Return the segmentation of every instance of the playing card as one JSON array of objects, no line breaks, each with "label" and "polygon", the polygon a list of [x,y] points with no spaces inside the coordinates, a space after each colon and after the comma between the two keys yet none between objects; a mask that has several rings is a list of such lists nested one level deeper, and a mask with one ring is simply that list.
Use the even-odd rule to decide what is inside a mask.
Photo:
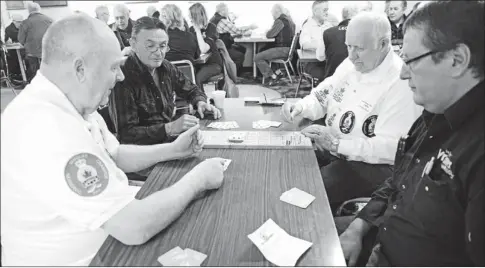
[{"label": "playing card", "polygon": [[273,121],[269,121],[271,125],[271,127],[279,127],[282,123],[281,122]]},{"label": "playing card", "polygon": [[234,121],[229,121],[225,122],[213,122],[208,125],[207,126],[207,127],[219,129],[228,129],[239,128],[239,125]]},{"label": "playing card", "polygon": [[186,248],[184,251],[188,257],[188,261],[191,265],[192,266],[200,266],[202,263],[207,257],[208,256],[204,254],[196,251],[189,248]]},{"label": "playing card", "polygon": [[159,257],[158,260],[162,265],[167,266],[174,266],[179,263],[187,257],[185,251],[183,250],[179,247],[175,247],[169,251]]},{"label": "playing card", "polygon": [[226,171],[229,165],[232,161],[233,160],[227,159],[223,159],[224,163],[224,171]]},{"label": "playing card", "polygon": [[285,192],[280,196],[280,200],[287,203],[297,206],[301,208],[307,208],[315,199],[315,197],[297,188],[293,188],[290,190]]}]

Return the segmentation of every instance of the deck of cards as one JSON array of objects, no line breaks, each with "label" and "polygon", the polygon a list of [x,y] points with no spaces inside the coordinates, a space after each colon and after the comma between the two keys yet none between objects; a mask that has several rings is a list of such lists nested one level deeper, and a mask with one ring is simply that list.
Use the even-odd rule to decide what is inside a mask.
[{"label": "deck of cards", "polygon": [[247,237],[256,245],[256,246],[267,260],[278,266],[295,266],[298,260],[312,245],[312,243],[295,237],[291,236],[282,229],[271,219],[268,219],[263,225]]},{"label": "deck of cards", "polygon": [[235,121],[228,121],[224,122],[213,122],[206,126],[210,128],[221,129],[232,129],[239,128],[239,126],[237,122]]},{"label": "deck of cards", "polygon": [[273,121],[264,120],[260,120],[258,121],[254,121],[252,125],[254,129],[265,129],[271,127],[278,127],[282,124],[281,122]]},{"label": "deck of cards", "polygon": [[307,208],[315,199],[315,197],[297,188],[293,188],[285,192],[280,196],[280,200],[287,203],[297,206],[301,208]]},{"label": "deck of cards", "polygon": [[179,247],[175,247],[158,258],[158,261],[164,266],[200,266],[205,259],[206,259],[207,255],[201,253],[191,249],[187,248],[183,250]]}]

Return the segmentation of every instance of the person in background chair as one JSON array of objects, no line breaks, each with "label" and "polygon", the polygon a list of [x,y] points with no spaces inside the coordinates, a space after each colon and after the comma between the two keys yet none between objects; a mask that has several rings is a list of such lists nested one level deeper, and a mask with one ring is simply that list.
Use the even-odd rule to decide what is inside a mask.
[{"label": "person in background chair", "polygon": [[211,53],[211,55],[205,64],[199,65],[196,66],[196,83],[203,91],[203,83],[207,82],[212,77],[222,73],[223,71],[223,63],[221,55],[215,43],[218,38],[218,35],[215,24],[209,22],[206,13],[206,11],[203,5],[199,3],[196,3],[189,7],[189,16],[193,26],[189,30],[192,34],[196,36],[199,46],[199,48],[209,46],[207,53]]},{"label": "person in background chair", "polygon": [[415,104],[424,107],[424,111],[398,145],[394,174],[372,194],[372,198],[340,236],[342,247],[349,266],[366,266],[437,267],[443,266],[456,267],[485,266],[485,177],[484,134],[485,107],[484,94],[485,90],[484,53],[484,1],[432,1],[414,11],[404,24],[403,65],[400,76],[411,88]]},{"label": "person in background chair", "polygon": [[402,29],[405,21],[407,17],[405,13],[407,6],[407,0],[398,1],[394,1],[386,0],[386,6],[385,10],[391,24],[392,37],[392,45],[402,45],[403,33]]},{"label": "person in background chair", "polygon": [[114,24],[109,25],[115,34],[122,50],[126,47],[129,47],[130,45],[129,41],[131,37],[133,25],[133,22],[130,17],[130,11],[128,7],[124,4],[116,4],[113,9],[113,13],[115,20]]},{"label": "person in background chair", "polygon": [[360,7],[356,4],[347,4],[342,10],[342,15],[343,21],[336,26],[330,28],[323,32],[323,36],[317,48],[317,59],[321,61],[325,60],[325,68],[324,68],[321,81],[322,81],[328,77],[332,76],[336,69],[348,56],[348,51],[347,46],[345,43],[345,38],[348,25],[351,19],[360,12]]},{"label": "person in background chair", "polygon": [[318,149],[317,154],[329,202],[334,209],[346,200],[358,197],[368,196],[391,175],[398,141],[408,130],[420,113],[422,109],[413,103],[411,90],[405,82],[398,78],[403,62],[397,54],[392,51],[390,41],[391,33],[389,21],[383,13],[371,12],[361,12],[351,19],[347,28],[345,41],[348,49],[349,57],[339,65],[334,74],[323,81],[307,96],[294,104],[287,102],[282,108],[283,117],[290,122],[302,117],[314,120],[324,118],[325,125],[314,124],[302,130],[302,134],[314,140]]},{"label": "person in background chair", "polygon": [[2,125],[1,132],[1,201],[1,224],[2,266],[88,266],[108,236],[112,236],[123,244],[132,246],[143,244],[172,223],[194,199],[198,198],[204,191],[219,188],[223,181],[223,164],[221,159],[213,158],[201,162],[174,184],[142,199],[134,198],[141,187],[129,185],[125,172],[140,170],[159,162],[195,156],[202,151],[203,142],[197,126],[180,135],[173,143],[147,146],[121,145],[107,129],[103,120],[96,111],[98,106],[108,103],[108,95],[116,82],[124,79],[120,66],[124,60],[117,40],[104,22],[83,14],[73,14],[54,22],[43,38],[43,59],[39,72],[21,94],[11,101],[1,116]]},{"label": "person in background chair", "polygon": [[107,24],[108,24],[109,18],[110,20],[110,15],[108,7],[104,5],[98,5],[95,10],[96,18],[102,21]]},{"label": "person in background chair", "polygon": [[271,10],[274,22],[270,30],[266,34],[266,38],[275,38],[275,42],[266,46],[264,51],[257,53],[254,58],[254,61],[264,77],[267,78],[267,85],[272,86],[284,75],[278,70],[274,73],[269,64],[269,60],[281,59],[285,59],[288,57],[292,40],[295,34],[295,25],[292,20],[288,19],[288,16],[284,14],[285,8],[280,4],[275,4]]},{"label": "person in background chair", "polygon": [[[328,13],[329,3],[328,1],[319,0],[312,3],[312,13],[314,15],[303,24],[299,40],[301,49],[306,50],[317,51],[318,45],[323,43],[323,35],[324,31],[333,26],[337,25],[338,21],[331,20]],[[322,60],[318,58],[319,62],[312,62],[305,64],[303,68],[304,72],[321,81],[323,80],[324,76],[323,76],[326,63],[324,62],[325,58]]]},{"label": "person in background chair", "polygon": [[147,16],[159,19],[160,17],[160,12],[158,11],[157,10],[154,6],[149,6],[147,9]]},{"label": "person in background chair", "polygon": [[21,23],[18,36],[19,42],[24,46],[26,55],[25,59],[27,64],[29,80],[30,81],[35,75],[40,66],[42,57],[42,39],[49,26],[52,24],[53,20],[49,17],[41,13],[41,9],[39,3],[28,2],[27,7],[29,14],[28,18]]},{"label": "person in background chair", "polygon": [[[131,144],[148,145],[168,142],[181,133],[198,124],[199,120],[194,116],[186,114],[175,120],[175,96],[185,99],[192,105],[203,119],[205,112],[213,112],[216,119],[220,117],[220,111],[213,106],[207,103],[207,98],[203,91],[195,85],[179,70],[164,58],[169,49],[169,38],[164,24],[156,18],[143,17],[134,22],[133,35],[130,41],[132,52],[128,57],[125,63],[121,68],[125,76],[125,80],[118,82],[110,99],[110,113],[117,126],[120,142],[124,144]],[[180,21],[180,26],[184,22]]]},{"label": "person in background chair", "polygon": [[[18,37],[19,29],[23,19],[22,15],[18,14],[12,14],[11,18],[13,22],[5,28],[5,44],[14,43],[19,43]],[[10,75],[17,80],[21,80],[22,79],[20,67],[16,50],[9,50],[7,54],[8,67]],[[25,57],[25,51],[21,49],[21,55]]]}]

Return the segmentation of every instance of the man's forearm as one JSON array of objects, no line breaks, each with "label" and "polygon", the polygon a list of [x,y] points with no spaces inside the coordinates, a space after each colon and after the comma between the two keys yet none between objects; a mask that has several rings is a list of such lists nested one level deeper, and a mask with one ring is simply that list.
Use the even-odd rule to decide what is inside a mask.
[{"label": "man's forearm", "polygon": [[103,225],[103,229],[121,242],[127,245],[140,245],[145,243],[151,238],[163,230],[179,216],[193,199],[200,193],[199,187],[193,183],[196,180],[189,178],[195,174],[189,173],[172,186],[163,190],[156,192],[141,200],[134,200],[110,219]]},{"label": "man's forearm", "polygon": [[361,238],[361,239],[368,233],[372,226],[370,223],[360,218],[355,218],[349,226],[346,231],[351,232],[353,232]]},{"label": "man's forearm", "polygon": [[154,165],[159,162],[161,162],[176,159],[179,157],[175,152],[173,144],[169,143],[164,144],[146,145],[128,145],[124,144],[120,145],[116,154],[115,159],[117,166],[121,169],[126,173],[135,172],[145,169]]}]

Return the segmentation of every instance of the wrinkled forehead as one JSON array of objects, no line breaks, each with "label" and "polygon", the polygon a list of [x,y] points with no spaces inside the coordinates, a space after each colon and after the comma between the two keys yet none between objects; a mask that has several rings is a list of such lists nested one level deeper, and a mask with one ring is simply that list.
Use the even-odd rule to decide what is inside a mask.
[{"label": "wrinkled forehead", "polygon": [[129,14],[129,12],[128,11],[124,11],[119,9],[114,9],[113,14],[116,17],[123,17],[127,18]]},{"label": "wrinkled forehead", "polygon": [[372,31],[373,26],[369,23],[364,21],[359,21],[361,22],[354,23],[350,23],[347,28],[346,35],[346,44],[348,45],[361,46],[365,46],[374,42],[374,34]]},{"label": "wrinkled forehead", "polygon": [[389,4],[389,8],[398,9],[402,9],[403,7],[402,1],[391,1]]}]

